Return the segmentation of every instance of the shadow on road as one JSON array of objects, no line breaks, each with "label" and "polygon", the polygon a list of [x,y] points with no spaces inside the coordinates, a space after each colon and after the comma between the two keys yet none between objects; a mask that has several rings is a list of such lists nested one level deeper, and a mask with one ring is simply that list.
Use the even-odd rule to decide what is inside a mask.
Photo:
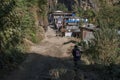
[{"label": "shadow on road", "polygon": [[[76,79],[81,80],[112,80],[112,77],[116,76],[116,79],[113,80],[119,80],[120,78],[117,72],[116,74],[115,74],[109,71],[111,71],[108,67],[106,68],[101,65],[96,65],[98,64],[92,65],[85,65],[84,62],[79,62],[79,68],[76,69],[73,64],[72,58],[61,58],[46,56],[40,55],[36,53],[30,53],[27,58],[22,64],[19,68],[20,69],[16,70],[9,75],[9,76],[2,80],[78,80]],[[113,66],[118,68],[116,69],[120,69],[120,66],[116,65]],[[109,70],[106,70],[107,69]]]}]

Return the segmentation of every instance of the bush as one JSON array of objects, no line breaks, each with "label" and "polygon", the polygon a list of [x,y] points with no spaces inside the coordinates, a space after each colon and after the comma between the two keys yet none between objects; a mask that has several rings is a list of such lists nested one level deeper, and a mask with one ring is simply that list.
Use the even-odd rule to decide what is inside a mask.
[{"label": "bush", "polygon": [[117,31],[113,30],[115,29],[105,28],[101,28],[101,29],[95,32],[94,35],[95,38],[90,42],[89,42],[88,46],[90,47],[87,49],[86,48],[86,52],[89,56],[94,62],[99,64],[108,65],[116,63],[116,59],[119,57],[118,53],[119,55],[118,51],[119,37],[118,39]]}]

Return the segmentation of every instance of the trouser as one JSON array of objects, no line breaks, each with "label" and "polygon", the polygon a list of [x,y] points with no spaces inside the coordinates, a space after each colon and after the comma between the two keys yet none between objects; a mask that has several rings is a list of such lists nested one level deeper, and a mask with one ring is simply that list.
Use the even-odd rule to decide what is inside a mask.
[{"label": "trouser", "polygon": [[78,65],[78,61],[74,61],[74,66],[77,67]]},{"label": "trouser", "polygon": [[80,58],[74,58],[74,67],[78,67],[78,63],[80,60]]}]

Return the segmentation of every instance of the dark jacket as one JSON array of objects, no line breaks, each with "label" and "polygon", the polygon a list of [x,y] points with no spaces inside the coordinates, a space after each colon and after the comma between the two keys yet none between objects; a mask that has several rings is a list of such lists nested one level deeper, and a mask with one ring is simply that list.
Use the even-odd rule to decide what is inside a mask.
[{"label": "dark jacket", "polygon": [[80,50],[78,48],[74,48],[72,51],[72,56],[73,54],[74,61],[76,61],[80,60],[81,54]]}]

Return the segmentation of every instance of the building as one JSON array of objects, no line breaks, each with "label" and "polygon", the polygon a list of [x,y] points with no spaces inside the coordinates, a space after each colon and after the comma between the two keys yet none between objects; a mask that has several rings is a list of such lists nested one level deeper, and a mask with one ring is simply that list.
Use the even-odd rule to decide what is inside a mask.
[{"label": "building", "polygon": [[73,13],[71,12],[65,12],[58,10],[50,13],[49,14],[49,19],[52,19],[49,21],[53,24],[54,24],[60,16],[62,18],[67,17],[65,18],[72,16]]},{"label": "building", "polygon": [[84,41],[89,41],[94,38],[94,34],[93,34],[95,30],[97,30],[96,26],[92,24],[87,24],[83,25],[81,28],[80,26],[81,34],[81,39]]},{"label": "building", "polygon": [[64,36],[69,33],[69,35],[70,33],[72,37],[72,33],[76,33],[80,32],[79,25],[80,20],[79,17],[75,16],[75,13],[73,12],[65,12],[57,10],[57,11],[52,12],[48,15],[51,15],[49,17],[51,25],[52,23],[55,27],[56,29],[57,27],[57,25],[60,24],[61,26],[61,32],[64,33]]}]

